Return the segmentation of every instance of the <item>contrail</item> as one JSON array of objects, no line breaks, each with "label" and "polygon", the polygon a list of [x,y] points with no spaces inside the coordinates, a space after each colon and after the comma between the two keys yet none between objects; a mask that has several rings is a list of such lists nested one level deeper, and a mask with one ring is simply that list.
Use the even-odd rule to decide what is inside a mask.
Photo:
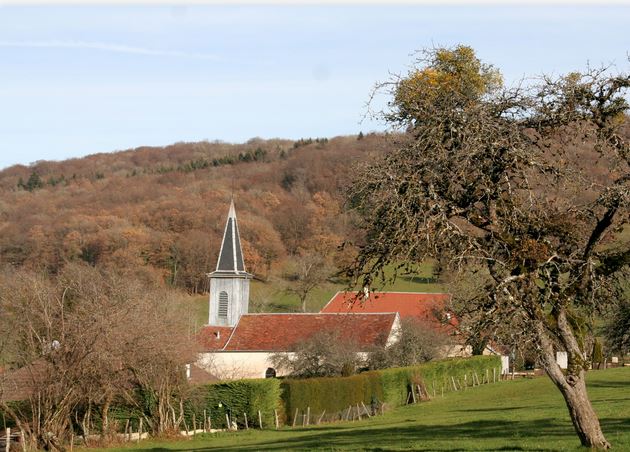
[{"label": "contrail", "polygon": [[220,58],[212,54],[189,52],[174,50],[163,50],[132,46],[100,42],[78,41],[67,41],[52,40],[48,41],[0,41],[0,47],[27,48],[56,48],[79,49],[91,49],[110,52],[154,56],[160,56],[186,58],[210,60],[219,60]]}]

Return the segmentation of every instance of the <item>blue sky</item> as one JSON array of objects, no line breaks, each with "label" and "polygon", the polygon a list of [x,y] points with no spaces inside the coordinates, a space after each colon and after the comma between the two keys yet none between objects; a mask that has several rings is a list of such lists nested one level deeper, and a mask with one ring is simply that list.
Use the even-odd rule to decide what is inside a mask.
[{"label": "blue sky", "polygon": [[239,143],[255,136],[292,138],[342,135],[384,129],[380,122],[361,121],[373,83],[387,79],[390,72],[405,72],[413,60],[412,52],[425,46],[464,44],[474,46],[479,57],[501,69],[508,83],[541,72],[558,74],[592,65],[616,63],[620,70],[630,70],[626,55],[630,50],[630,6],[465,6],[461,5],[243,6],[18,6],[0,6],[0,167],[40,160],[55,160],[146,145],[165,145],[179,141],[220,140]]}]

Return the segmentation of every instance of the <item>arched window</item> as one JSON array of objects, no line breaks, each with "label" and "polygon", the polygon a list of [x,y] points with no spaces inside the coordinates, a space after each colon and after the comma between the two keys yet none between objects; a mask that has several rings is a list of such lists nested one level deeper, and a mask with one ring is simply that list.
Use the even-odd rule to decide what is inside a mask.
[{"label": "arched window", "polygon": [[276,371],[275,369],[270,367],[270,368],[267,369],[265,373],[265,378],[275,378],[276,376]]},{"label": "arched window", "polygon": [[226,291],[221,291],[219,294],[218,313],[218,317],[221,319],[227,319],[228,317],[228,303],[229,305],[228,295]]}]

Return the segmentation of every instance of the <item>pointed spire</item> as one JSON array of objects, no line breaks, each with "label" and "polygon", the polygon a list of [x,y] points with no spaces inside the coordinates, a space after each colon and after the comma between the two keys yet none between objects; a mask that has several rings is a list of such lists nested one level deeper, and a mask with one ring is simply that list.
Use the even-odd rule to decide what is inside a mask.
[{"label": "pointed spire", "polygon": [[244,263],[237,221],[233,199],[232,198],[230,206],[225,230],[217,264],[216,272],[241,273],[245,273]]}]

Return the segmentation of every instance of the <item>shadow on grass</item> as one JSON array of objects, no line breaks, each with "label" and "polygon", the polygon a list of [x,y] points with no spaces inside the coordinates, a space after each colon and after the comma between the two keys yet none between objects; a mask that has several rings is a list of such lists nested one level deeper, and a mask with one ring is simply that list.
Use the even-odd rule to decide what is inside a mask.
[{"label": "shadow on grass", "polygon": [[529,406],[520,406],[512,407],[514,406],[510,406],[508,407],[499,408],[497,407],[482,408],[474,409],[470,409],[470,408],[458,410],[454,410],[452,411],[459,412],[488,412],[507,411],[511,411],[525,409],[530,409],[533,407]]},{"label": "shadow on grass", "polygon": [[609,418],[605,419],[601,419],[600,422],[602,429],[605,433],[610,432],[618,430],[625,431],[630,430],[630,418]]},{"label": "shadow on grass", "polygon": [[[346,427],[328,427],[305,429],[282,430],[277,432],[268,440],[245,444],[246,438],[240,444],[228,445],[212,445],[213,439],[209,437],[207,447],[186,447],[182,445],[182,450],[196,451],[233,450],[246,451],[340,449],[376,451],[391,451],[403,449],[420,451],[437,450],[469,450],[467,446],[474,449],[485,448],[489,450],[515,450],[554,451],[558,449],[532,446],[525,449],[518,445],[519,440],[527,440],[536,441],[543,437],[576,442],[577,440],[572,428],[565,422],[559,422],[552,418],[527,421],[484,420],[445,426],[395,426],[384,428],[366,426],[360,429]],[[174,449],[158,448],[148,448],[143,451],[159,452]],[[486,445],[483,440],[491,440]]]},{"label": "shadow on grass", "polygon": [[435,284],[438,282],[437,278],[433,277],[413,276],[399,276],[399,280],[400,279],[407,282],[418,284]]},{"label": "shadow on grass", "polygon": [[587,384],[588,389],[595,388],[600,388],[617,389],[622,388],[630,390],[630,381],[589,381]]}]

